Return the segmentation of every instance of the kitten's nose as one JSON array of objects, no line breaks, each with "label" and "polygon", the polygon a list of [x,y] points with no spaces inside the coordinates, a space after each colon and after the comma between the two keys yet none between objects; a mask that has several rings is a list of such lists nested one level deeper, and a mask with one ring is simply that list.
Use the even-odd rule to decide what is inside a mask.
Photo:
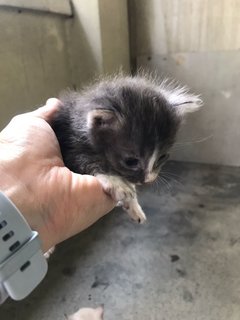
[{"label": "kitten's nose", "polygon": [[135,171],[139,171],[141,168],[141,164],[138,158],[134,157],[127,157],[122,161],[123,165],[127,168]]}]

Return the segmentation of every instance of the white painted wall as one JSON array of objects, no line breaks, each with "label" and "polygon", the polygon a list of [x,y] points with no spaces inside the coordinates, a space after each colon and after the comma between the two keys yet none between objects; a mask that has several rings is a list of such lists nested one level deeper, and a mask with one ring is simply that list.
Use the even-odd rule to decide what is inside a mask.
[{"label": "white painted wall", "polygon": [[131,34],[133,41],[132,50],[138,67],[144,67],[161,75],[175,78],[181,82],[188,85],[196,92],[201,94],[205,104],[204,108],[196,114],[190,116],[179,136],[179,142],[204,141],[197,143],[182,144],[173,154],[174,159],[181,160],[239,166],[240,162],[240,70],[240,0],[232,0],[130,0]]}]

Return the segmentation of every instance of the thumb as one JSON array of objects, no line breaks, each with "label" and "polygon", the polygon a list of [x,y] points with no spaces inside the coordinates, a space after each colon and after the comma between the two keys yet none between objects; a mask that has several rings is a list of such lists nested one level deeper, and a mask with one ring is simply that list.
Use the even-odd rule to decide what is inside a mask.
[{"label": "thumb", "polygon": [[60,100],[56,98],[52,98],[48,99],[45,105],[32,112],[31,114],[44,120],[48,122],[51,122],[52,117],[62,104]]}]

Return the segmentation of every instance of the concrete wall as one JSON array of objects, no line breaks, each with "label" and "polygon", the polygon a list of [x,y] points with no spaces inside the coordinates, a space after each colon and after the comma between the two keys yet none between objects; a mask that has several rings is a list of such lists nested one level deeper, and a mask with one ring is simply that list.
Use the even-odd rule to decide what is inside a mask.
[{"label": "concrete wall", "polygon": [[68,60],[67,51],[65,50],[66,36],[64,23],[65,19],[57,15],[50,15],[25,11],[9,10],[0,9],[0,95],[1,99],[0,104],[0,127],[6,123],[13,114],[28,110],[44,102],[48,97],[57,95],[58,91],[70,84],[70,75],[68,65]]},{"label": "concrete wall", "polygon": [[110,74],[115,72],[121,68],[127,72],[130,70],[129,47],[128,25],[127,6],[127,0],[90,0],[86,1],[72,0],[74,18],[67,21],[67,25],[68,43],[72,78],[72,82],[77,88],[100,74]]},{"label": "concrete wall", "polygon": [[[16,1],[11,1],[12,8],[5,8],[1,7],[4,1],[0,0],[0,93],[1,98],[0,107],[0,128],[7,123],[12,116],[18,113],[30,110],[43,103],[49,97],[58,95],[60,91],[68,87],[79,88],[98,74],[111,73],[122,67],[125,71],[129,71],[129,44],[128,33],[127,4],[126,0],[90,0],[86,1],[72,0],[73,17],[68,17],[68,8],[57,5],[53,2],[45,2],[45,7],[31,10],[31,2],[28,0],[28,9],[19,10],[19,2],[18,9],[14,7]],[[46,3],[51,4],[48,11]],[[53,10],[58,13],[52,14]]]},{"label": "concrete wall", "polygon": [[[67,87],[80,87],[98,74],[116,72],[120,67],[129,72],[129,51],[128,14],[130,18],[131,59],[139,66],[173,77],[190,86],[195,91],[202,94],[205,106],[199,113],[190,116],[189,120],[180,135],[179,140],[188,142],[203,140],[202,142],[183,144],[174,154],[174,159],[234,165],[240,165],[239,130],[240,112],[239,102],[240,98],[240,0],[129,0],[129,12],[127,12],[127,0],[90,0],[86,1],[72,0],[74,17],[70,18],[60,14],[53,14],[46,12],[0,8],[0,94],[1,98],[0,109],[0,128],[15,114],[28,110],[43,103],[49,96],[57,96],[60,91]],[[0,5],[5,1],[1,0]]]},{"label": "concrete wall", "polygon": [[[188,85],[195,91],[202,94],[205,105],[201,111],[194,115],[190,116],[179,137],[180,142],[191,142],[179,146],[174,153],[174,158],[180,160],[214,163],[240,166],[240,131],[239,127],[240,119],[240,6],[239,0],[147,0],[130,0],[130,7],[132,51],[132,59],[135,59],[137,66],[146,68],[157,72],[162,76],[166,75],[175,78]],[[201,141],[192,144],[191,141]]]}]

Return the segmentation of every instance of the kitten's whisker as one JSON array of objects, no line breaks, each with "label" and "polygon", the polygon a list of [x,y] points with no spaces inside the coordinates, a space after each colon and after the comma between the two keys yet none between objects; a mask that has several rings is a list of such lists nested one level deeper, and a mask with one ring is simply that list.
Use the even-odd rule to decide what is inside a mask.
[{"label": "kitten's whisker", "polygon": [[[154,186],[154,191],[158,193],[162,190],[163,187],[164,189],[167,188],[167,193],[169,189],[168,188],[165,181],[160,178],[162,177],[158,177],[155,181]],[[164,192],[166,192],[165,190]]]},{"label": "kitten's whisker", "polygon": [[171,176],[178,178],[182,178],[181,177],[180,175],[177,175],[171,172],[162,170],[161,173],[162,174],[169,174],[167,175]]},{"label": "kitten's whisker", "polygon": [[204,142],[208,140],[214,136],[213,134],[210,135],[196,140],[188,141],[178,142],[174,144],[176,145],[188,144],[199,143]]},{"label": "kitten's whisker", "polygon": [[159,189],[158,189],[159,191],[162,186],[165,188],[166,186],[165,182],[160,178],[162,177],[159,177],[157,183],[158,181],[158,185]]},{"label": "kitten's whisker", "polygon": [[154,190],[153,191],[158,193],[160,188],[161,184],[158,178],[153,185]]},{"label": "kitten's whisker", "polygon": [[164,176],[167,178],[168,178],[175,181],[179,183],[181,183],[181,178],[183,178],[177,175],[173,174],[170,172],[163,171],[162,174]]},{"label": "kitten's whisker", "polygon": [[171,190],[171,186],[169,182],[162,176],[160,176],[160,181],[164,182],[168,189],[169,192]]},{"label": "kitten's whisker", "polygon": [[177,184],[181,186],[184,186],[182,182],[177,180],[176,178],[172,177],[169,175],[163,173],[163,177],[167,179],[172,179],[170,180]]},{"label": "kitten's whisker", "polygon": [[176,142],[172,148],[172,150],[179,150],[178,146],[179,147],[183,147],[198,143],[202,143],[214,137],[214,135],[212,134],[206,137],[191,141]]}]

